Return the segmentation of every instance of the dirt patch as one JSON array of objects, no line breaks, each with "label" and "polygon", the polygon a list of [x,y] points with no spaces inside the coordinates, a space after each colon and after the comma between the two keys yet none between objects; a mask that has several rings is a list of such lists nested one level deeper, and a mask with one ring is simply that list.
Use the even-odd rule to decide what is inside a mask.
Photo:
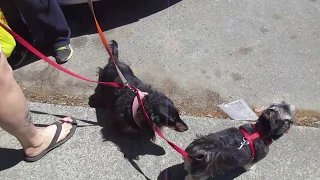
[{"label": "dirt patch", "polygon": [[307,126],[316,127],[320,128],[320,112],[316,111],[306,110],[297,110],[296,113],[295,120],[295,124],[298,125]]},{"label": "dirt patch", "polygon": [[53,90],[49,88],[37,87],[27,87],[29,88],[22,87],[22,89],[28,101],[35,102],[64,105],[75,106],[88,106],[88,97],[72,96],[68,95],[68,93],[63,90],[59,89],[60,90]]},{"label": "dirt patch", "polygon": [[243,47],[239,49],[239,53],[244,55],[248,55],[249,53],[253,51],[253,48],[251,47]]},{"label": "dirt patch", "polygon": [[[161,85],[157,89],[162,92],[171,99],[180,110],[181,114],[202,117],[204,116],[209,117],[225,118],[227,116],[222,112],[221,112],[217,105],[223,103],[224,99],[216,92],[211,90],[202,90],[201,88],[197,87],[182,88],[178,85],[176,81],[174,81],[170,78],[163,78]],[[188,89],[189,91],[185,90]]]},{"label": "dirt patch", "polygon": [[[201,98],[193,98],[192,96],[185,98],[179,98],[182,97],[187,97],[185,96],[180,96],[179,94],[186,95],[180,91],[176,89],[167,89],[164,94],[171,94],[178,93],[174,98],[172,98],[176,105],[180,110],[182,115],[201,117],[219,118],[224,119],[229,119],[228,115],[219,109],[217,105],[222,103],[223,99],[216,93],[212,91],[205,92]],[[27,87],[29,88],[21,87],[27,99],[32,102],[36,102],[54,104],[74,106],[79,106],[88,107],[88,97],[69,95],[67,91],[54,89],[54,92],[49,86],[48,88],[38,87]],[[315,127],[320,128],[320,112],[308,110],[296,110],[295,121],[295,125],[302,126]],[[254,109],[254,107],[251,108]]]}]

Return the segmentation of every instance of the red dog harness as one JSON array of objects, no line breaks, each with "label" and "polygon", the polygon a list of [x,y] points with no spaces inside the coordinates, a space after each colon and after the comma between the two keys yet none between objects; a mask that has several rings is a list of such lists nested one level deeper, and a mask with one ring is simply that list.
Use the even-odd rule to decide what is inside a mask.
[{"label": "red dog harness", "polygon": [[[250,146],[251,151],[251,155],[252,159],[254,159],[256,155],[256,153],[254,145],[254,140],[258,138],[261,138],[261,136],[259,132],[254,133],[250,135],[245,129],[241,128],[239,128],[242,133],[244,136],[243,141],[241,143],[240,147],[237,149],[241,149],[243,146],[248,145]],[[262,138],[266,145],[269,146],[271,145],[272,141],[273,140]],[[254,129],[256,129],[256,125],[254,124],[252,125]]]}]

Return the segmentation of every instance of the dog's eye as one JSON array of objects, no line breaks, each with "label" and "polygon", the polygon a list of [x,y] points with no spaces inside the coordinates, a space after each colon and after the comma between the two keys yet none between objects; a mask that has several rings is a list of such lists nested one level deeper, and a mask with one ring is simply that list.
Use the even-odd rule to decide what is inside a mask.
[{"label": "dog's eye", "polygon": [[285,125],[284,124],[284,121],[280,120],[278,120],[277,123],[278,124],[281,126]]},{"label": "dog's eye", "polygon": [[283,121],[287,124],[288,124],[292,125],[293,123],[294,122],[288,119]]},{"label": "dog's eye", "polygon": [[196,159],[200,160],[204,158],[205,157],[204,154],[200,154],[196,156]]}]

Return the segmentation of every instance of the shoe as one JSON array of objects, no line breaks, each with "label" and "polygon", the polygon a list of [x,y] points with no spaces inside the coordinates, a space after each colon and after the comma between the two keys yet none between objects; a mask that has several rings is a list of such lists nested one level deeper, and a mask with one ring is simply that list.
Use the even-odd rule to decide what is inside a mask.
[{"label": "shoe", "polygon": [[[62,140],[57,143],[58,138],[60,135],[62,128],[62,123],[66,121],[60,120],[61,122],[58,121],[54,123],[53,124],[57,126],[57,129],[55,134],[48,148],[38,155],[34,157],[29,157],[25,156],[24,159],[24,161],[29,162],[34,162],[39,160],[45,156],[48,153],[52,150],[58,147],[63,144],[67,141],[73,136],[75,132],[77,127],[77,123],[76,120],[73,119],[72,122],[72,129],[71,129],[69,134]],[[65,117],[68,118],[72,118],[70,117]]]},{"label": "shoe", "polygon": [[70,45],[66,45],[68,46],[63,46],[61,47],[56,49],[55,52],[56,55],[55,56],[56,61],[58,64],[62,64],[65,63],[70,60],[73,54],[73,51]]},{"label": "shoe", "polygon": [[[27,57],[27,56],[29,52],[29,50],[27,49],[19,43],[17,43],[17,44],[11,55],[8,59],[9,64],[13,67],[20,66]],[[34,42],[33,45],[34,47]]]}]

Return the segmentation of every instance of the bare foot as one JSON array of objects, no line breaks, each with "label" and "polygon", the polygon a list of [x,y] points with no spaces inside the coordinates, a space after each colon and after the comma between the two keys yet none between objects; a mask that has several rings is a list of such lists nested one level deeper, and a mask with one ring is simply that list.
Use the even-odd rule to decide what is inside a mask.
[{"label": "bare foot", "polygon": [[[38,155],[42,152],[47,148],[48,148],[54,136],[57,129],[57,126],[55,125],[50,125],[50,126],[43,128],[39,129],[40,133],[39,140],[41,143],[39,143],[40,145],[36,147],[31,147],[24,150],[25,151],[25,155],[29,157],[33,157]],[[57,141],[58,142],[62,140],[69,134],[72,127],[72,119],[70,118],[65,118],[62,120],[67,121],[62,123],[62,129],[59,137]]]}]

